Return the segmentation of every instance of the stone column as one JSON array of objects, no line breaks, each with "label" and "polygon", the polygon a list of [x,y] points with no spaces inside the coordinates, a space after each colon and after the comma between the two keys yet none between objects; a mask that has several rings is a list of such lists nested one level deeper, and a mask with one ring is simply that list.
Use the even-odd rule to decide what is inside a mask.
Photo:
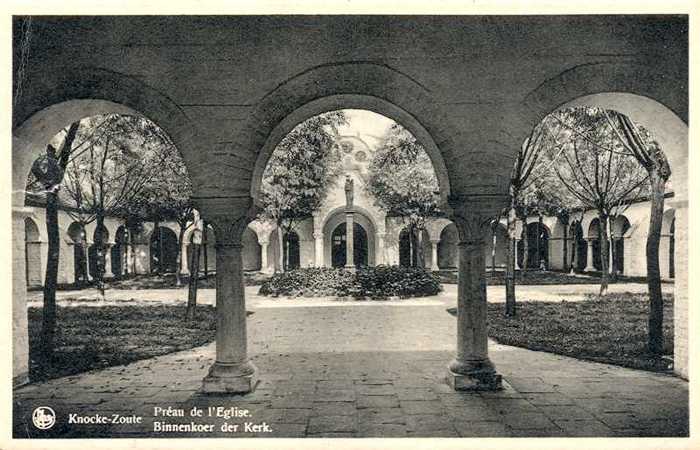
[{"label": "stone column", "polygon": [[261,272],[267,272],[268,270],[268,249],[269,241],[267,240],[261,240],[259,243],[261,247]]},{"label": "stone column", "polygon": [[346,211],[346,262],[345,269],[355,270],[354,259],[354,213],[351,211]]},{"label": "stone column", "polygon": [[454,390],[501,390],[501,375],[497,373],[488,356],[487,317],[487,298],[485,272],[484,237],[491,217],[500,207],[500,198],[488,199],[463,197],[449,200],[453,210],[453,220],[458,227],[460,242],[458,246],[459,258],[459,279],[457,299],[458,303],[457,326],[457,350],[455,359],[449,364],[447,382]]},{"label": "stone column", "polygon": [[431,271],[439,271],[438,256],[438,245],[440,241],[439,239],[435,240],[431,240],[432,250],[431,259],[432,267]]},{"label": "stone column", "polygon": [[204,379],[202,389],[206,393],[246,393],[254,390],[257,380],[257,369],[247,358],[247,332],[244,283],[243,278],[242,247],[241,239],[248,222],[253,219],[252,202],[250,198],[234,198],[217,199],[194,199],[199,211],[213,227],[216,235],[216,298],[217,312],[216,359],[208,374]]},{"label": "stone column", "polygon": [[315,247],[314,248],[314,253],[315,267],[323,267],[324,265],[323,261],[324,255],[324,250],[323,233],[320,231],[314,231],[313,235]]},{"label": "stone column", "polygon": [[586,240],[587,244],[587,255],[586,266],[584,270],[586,272],[591,272],[596,270],[593,264],[594,257],[593,254],[593,247],[594,239],[588,239]]}]

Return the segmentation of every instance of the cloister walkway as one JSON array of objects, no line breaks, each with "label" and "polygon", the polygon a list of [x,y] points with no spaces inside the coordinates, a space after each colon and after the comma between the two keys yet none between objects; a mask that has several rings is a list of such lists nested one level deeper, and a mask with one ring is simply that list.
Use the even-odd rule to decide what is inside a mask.
[{"label": "cloister walkway", "polygon": [[[454,317],[447,314],[442,301],[336,303],[332,306],[256,307],[254,295],[248,307],[257,313],[248,318],[250,356],[259,369],[260,384],[254,392],[243,396],[206,396],[197,392],[214,358],[214,344],[117,367],[31,385],[14,391],[15,436],[58,434],[69,436],[175,437],[179,434],[153,432],[153,420],[171,423],[214,423],[214,433],[184,433],[188,436],[271,437],[514,436],[686,436],[688,432],[688,383],[674,376],[633,370],[489,343],[489,353],[505,380],[503,392],[458,393],[442,382],[447,362],[453,357],[456,329]],[[190,409],[194,405],[247,408],[252,418],[153,418],[154,406]],[[143,415],[142,425],[65,425],[67,413],[106,414],[111,413]],[[40,432],[25,422],[36,405],[55,408],[59,424],[48,432]],[[224,421],[230,424],[248,422],[269,424],[271,431],[224,433],[219,430]]]}]

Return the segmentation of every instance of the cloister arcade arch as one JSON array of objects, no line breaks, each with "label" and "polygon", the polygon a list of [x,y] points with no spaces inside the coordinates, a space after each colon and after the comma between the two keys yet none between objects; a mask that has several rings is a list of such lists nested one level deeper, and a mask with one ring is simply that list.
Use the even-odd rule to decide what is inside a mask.
[{"label": "cloister arcade arch", "polygon": [[[268,62],[310,43],[302,27],[277,25],[280,20],[289,25],[318,18],[182,18],[177,31],[183,43],[198,41],[202,45],[182,45],[180,58],[198,62],[173,69],[172,53],[166,52],[173,34],[162,18],[101,18],[97,27],[94,18],[37,19],[22,85],[13,113],[13,235],[21,235],[24,224],[22,194],[29,167],[56,132],[84,116],[114,112],[145,115],[164,130],[181,151],[194,187],[196,207],[216,232],[217,314],[216,361],[204,382],[205,392],[248,392],[255,387],[256,371],[248,358],[240,242],[247,225],[255,216],[262,174],[271,153],[283,136],[302,120],[322,112],[346,108],[367,109],[390,117],[408,129],[425,147],[435,167],[446,212],[454,224],[461,244],[456,356],[446,376],[455,389],[500,387],[500,379],[488,357],[484,283],[485,259],[483,234],[484,223],[504,206],[514,154],[534,126],[556,108],[582,104],[617,110],[653,132],[668,155],[673,172],[676,260],[687,263],[687,111],[687,18],[577,18],[554,17],[531,22],[509,17],[381,18],[330,17],[326,20],[330,40],[313,44],[319,51],[270,70]],[[25,254],[23,242],[13,246],[15,271],[23,275],[13,282],[14,377],[17,383],[27,377],[27,350]],[[687,374],[687,273],[678,271],[676,278],[676,371]],[[387,39],[354,31],[361,19],[380,27],[402,27],[409,21],[418,34]],[[272,48],[264,42],[242,39],[240,21],[281,44]],[[154,53],[147,63],[131,54],[140,48],[128,39],[148,39]],[[233,69],[209,58],[222,52],[240,58]],[[52,44],[69,38],[72,44],[69,49]],[[126,52],[118,58],[104,48],[117,48]],[[228,45],[224,42],[246,42],[244,50]],[[109,45],[95,49],[94,42],[107,38]],[[336,50],[351,41],[342,59]],[[146,27],[158,31],[146,37],[141,31]],[[551,47],[541,49],[545,36]]]},{"label": "cloister arcade arch", "polygon": [[25,226],[24,230],[25,240],[26,264],[26,279],[27,287],[38,287],[43,285],[42,274],[42,259],[41,238],[37,223],[32,219],[28,217],[25,220]]}]

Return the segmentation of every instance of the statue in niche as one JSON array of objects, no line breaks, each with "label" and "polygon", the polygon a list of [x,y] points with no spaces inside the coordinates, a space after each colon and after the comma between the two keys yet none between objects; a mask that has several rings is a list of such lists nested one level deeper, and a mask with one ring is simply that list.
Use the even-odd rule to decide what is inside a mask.
[{"label": "statue in niche", "polygon": [[354,186],[354,180],[349,176],[351,175],[346,175],[345,187],[346,203],[346,208],[353,208]]}]

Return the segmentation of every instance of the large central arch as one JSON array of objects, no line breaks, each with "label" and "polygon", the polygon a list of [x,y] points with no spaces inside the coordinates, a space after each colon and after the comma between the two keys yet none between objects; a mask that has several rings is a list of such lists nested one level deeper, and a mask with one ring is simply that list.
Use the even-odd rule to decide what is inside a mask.
[{"label": "large central arch", "polygon": [[250,196],[258,204],[263,173],[272,153],[281,140],[298,124],[314,116],[330,111],[344,109],[364,109],[386,116],[410,131],[423,146],[431,159],[439,183],[442,200],[446,202],[451,192],[451,178],[445,160],[452,156],[452,142],[449,138],[457,134],[449,130],[449,117],[437,107],[437,102],[423,86],[397,71],[386,66],[372,63],[348,63],[317,67],[290,79],[264,97],[251,118],[254,122],[247,128],[257,130],[254,134],[246,136],[252,147],[258,149],[250,183]]}]

